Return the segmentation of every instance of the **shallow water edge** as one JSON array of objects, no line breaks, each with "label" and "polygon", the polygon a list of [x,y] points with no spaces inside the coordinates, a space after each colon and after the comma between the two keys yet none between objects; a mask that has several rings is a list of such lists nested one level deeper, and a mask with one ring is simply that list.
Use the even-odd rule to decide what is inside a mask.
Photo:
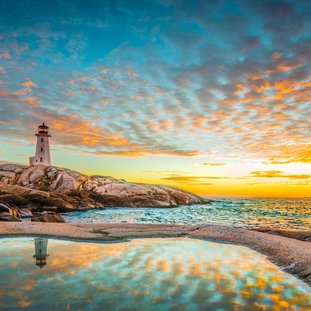
[{"label": "shallow water edge", "polygon": [[201,239],[184,237],[174,238],[138,238],[117,243],[100,243],[67,241],[44,238],[2,238],[0,251],[2,258],[0,265],[2,299],[0,303],[0,307],[27,308],[31,310],[47,309],[86,310],[102,310],[104,304],[106,310],[173,310],[199,310],[203,309],[244,310],[269,310],[289,308],[295,310],[309,309],[311,305],[311,288],[296,278],[289,275],[267,260],[267,257],[245,247],[231,244],[210,242]]},{"label": "shallow water edge", "polygon": [[162,225],[130,224],[104,224],[42,223],[4,223],[0,228],[0,237],[17,236],[37,236],[84,241],[109,242],[115,241],[115,242],[138,238],[163,237],[177,237],[188,236],[188,237],[242,245],[246,246],[267,256],[270,261],[281,267],[287,267],[286,271],[296,276],[304,281],[311,286],[311,242],[295,240],[287,237],[273,235],[262,232],[253,231],[243,228],[237,228],[226,226],[211,225],[201,226]]}]

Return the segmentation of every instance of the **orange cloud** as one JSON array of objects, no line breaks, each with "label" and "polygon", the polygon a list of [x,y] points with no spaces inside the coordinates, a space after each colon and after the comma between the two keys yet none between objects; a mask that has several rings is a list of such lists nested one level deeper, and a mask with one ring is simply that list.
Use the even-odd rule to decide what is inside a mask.
[{"label": "orange cloud", "polygon": [[106,156],[119,156],[140,157],[148,154],[161,155],[184,156],[195,156],[201,153],[196,150],[186,150],[177,148],[171,145],[161,145],[154,147],[151,143],[145,142],[140,144],[138,143],[134,143],[128,138],[124,137],[121,132],[110,132],[109,130],[99,126],[96,126],[93,122],[84,120],[82,117],[76,114],[59,115],[51,111],[48,113],[38,115],[42,115],[41,120],[47,120],[51,126],[56,142],[63,145],[70,145],[91,148],[97,148],[97,150],[92,150],[91,152],[97,155]]},{"label": "orange cloud", "polygon": [[38,98],[31,96],[33,97],[27,97],[23,100],[25,100],[25,105],[35,108],[37,108],[41,106],[40,100]]},{"label": "orange cloud", "polygon": [[217,118],[224,118],[228,117],[228,114],[226,114],[222,112],[216,112],[215,115]]},{"label": "orange cloud", "polygon": [[212,180],[225,179],[229,179],[229,177],[213,176],[192,176],[173,174],[168,175],[170,176],[162,177],[161,180],[174,181],[172,182],[182,183],[190,185],[211,185],[213,184],[205,181],[207,180]]},{"label": "orange cloud", "polygon": [[34,289],[36,286],[37,288],[38,282],[35,280],[29,280],[23,284],[23,289],[26,291],[30,291]]},{"label": "orange cloud", "polygon": [[177,151],[174,147],[170,150],[168,147],[166,150],[160,151],[162,150],[157,150],[146,148],[142,145],[128,144],[127,146],[127,150],[121,151],[123,150],[113,151],[100,151],[96,152],[97,155],[108,156],[114,156],[135,157],[141,157],[149,154],[158,155],[182,156],[188,157],[192,157],[196,156],[200,154],[200,152],[195,150],[187,150],[177,149]]},{"label": "orange cloud", "polygon": [[31,302],[30,301],[22,300],[20,301],[19,301],[18,305],[22,308],[26,308],[30,306],[31,304]]},{"label": "orange cloud", "polygon": [[171,125],[171,121],[169,120],[160,120],[159,123],[160,127],[163,131],[167,131],[170,130]]},{"label": "orange cloud", "polygon": [[290,65],[286,63],[284,63],[279,65],[278,65],[276,69],[278,71],[288,71],[298,68],[296,67],[300,67],[300,65]]},{"label": "orange cloud", "polygon": [[[203,115],[195,115],[192,119],[191,117],[192,127],[197,128],[203,128],[207,120],[207,118]],[[182,124],[184,124],[188,121],[186,121]]]},{"label": "orange cloud", "polygon": [[279,148],[279,155],[271,157],[269,161],[263,163],[265,164],[286,164],[298,162],[303,163],[311,163],[311,144],[308,144],[304,145],[300,145],[286,146]]},{"label": "orange cloud", "polygon": [[22,84],[24,87],[32,87],[37,88],[38,87],[35,83],[30,80],[27,81]]},{"label": "orange cloud", "polygon": [[307,174],[285,174],[281,171],[275,170],[269,170],[267,171],[254,171],[250,173],[251,175],[250,177],[269,178],[280,178],[299,179],[310,179],[311,177],[311,175]]},{"label": "orange cloud", "polygon": [[91,148],[95,147],[116,146],[125,146],[129,144],[129,140],[125,138],[119,133],[111,133],[104,129],[98,126],[95,126],[91,121],[86,121],[80,116],[76,114],[64,115],[58,114],[51,111],[43,114],[39,113],[42,120],[49,120],[49,122],[52,126],[53,131],[55,134],[55,139],[59,144],[66,145],[71,144],[69,145],[82,146]]},{"label": "orange cloud", "polygon": [[304,88],[308,87],[307,86],[306,84],[302,82],[297,82],[288,80],[284,80],[282,81],[276,81],[274,85],[275,93],[274,100],[284,100],[285,96],[290,98],[303,96],[305,91]]},{"label": "orange cloud", "polygon": [[218,163],[204,162],[203,165],[206,166],[223,166],[226,164],[224,163]]}]

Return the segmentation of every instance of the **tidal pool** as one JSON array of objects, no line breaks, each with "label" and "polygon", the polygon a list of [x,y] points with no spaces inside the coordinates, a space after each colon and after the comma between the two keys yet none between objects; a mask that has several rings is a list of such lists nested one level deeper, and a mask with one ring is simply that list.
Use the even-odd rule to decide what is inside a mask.
[{"label": "tidal pool", "polygon": [[11,310],[21,308],[33,310],[239,310],[311,310],[311,288],[296,278],[284,272],[278,267],[270,262],[262,255],[245,247],[185,238],[139,239],[118,243],[100,243],[78,242],[39,238],[0,238],[0,310]]}]

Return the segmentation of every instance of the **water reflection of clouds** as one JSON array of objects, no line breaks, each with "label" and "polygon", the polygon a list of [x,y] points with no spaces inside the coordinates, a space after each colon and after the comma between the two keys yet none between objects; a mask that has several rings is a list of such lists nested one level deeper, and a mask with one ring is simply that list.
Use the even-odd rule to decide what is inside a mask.
[{"label": "water reflection of clouds", "polygon": [[304,308],[311,308],[310,289],[294,278],[286,274],[259,254],[244,247],[189,239],[145,239],[115,244],[78,243],[64,241],[50,240],[48,251],[50,255],[46,266],[41,269],[35,266],[33,259],[33,241],[26,239],[3,239],[1,249],[0,275],[2,280],[0,295],[0,307],[18,306],[23,307],[60,304],[66,300],[69,307],[82,306],[86,303],[91,305],[94,309],[100,308],[102,301],[109,301],[112,309],[118,306],[130,306],[133,300],[143,305],[153,304],[157,308],[164,304],[172,307],[189,308],[196,306],[208,308],[216,307],[234,309],[246,305],[254,305],[257,310],[287,308],[286,305]]}]

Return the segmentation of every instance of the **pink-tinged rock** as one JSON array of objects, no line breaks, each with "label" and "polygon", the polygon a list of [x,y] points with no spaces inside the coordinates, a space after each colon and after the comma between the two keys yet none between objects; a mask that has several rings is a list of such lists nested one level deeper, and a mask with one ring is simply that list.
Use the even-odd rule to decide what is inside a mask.
[{"label": "pink-tinged rock", "polygon": [[60,223],[64,223],[66,222],[64,218],[60,215],[56,214],[48,214],[38,217],[32,217],[31,221],[36,222],[45,222]]},{"label": "pink-tinged rock", "polygon": [[161,185],[141,184],[133,183],[115,179],[111,177],[105,177],[99,176],[89,177],[83,174],[67,169],[50,166],[51,167],[42,166],[28,167],[5,164],[7,165],[0,165],[0,176],[3,173],[20,171],[16,176],[10,175],[12,185],[22,185],[26,190],[30,188],[43,193],[24,193],[24,196],[32,202],[40,206],[55,206],[59,208],[59,211],[67,211],[75,209],[80,209],[110,206],[115,206],[164,207],[171,207],[179,205],[184,205],[206,203],[206,200],[194,194],[177,188]]}]

